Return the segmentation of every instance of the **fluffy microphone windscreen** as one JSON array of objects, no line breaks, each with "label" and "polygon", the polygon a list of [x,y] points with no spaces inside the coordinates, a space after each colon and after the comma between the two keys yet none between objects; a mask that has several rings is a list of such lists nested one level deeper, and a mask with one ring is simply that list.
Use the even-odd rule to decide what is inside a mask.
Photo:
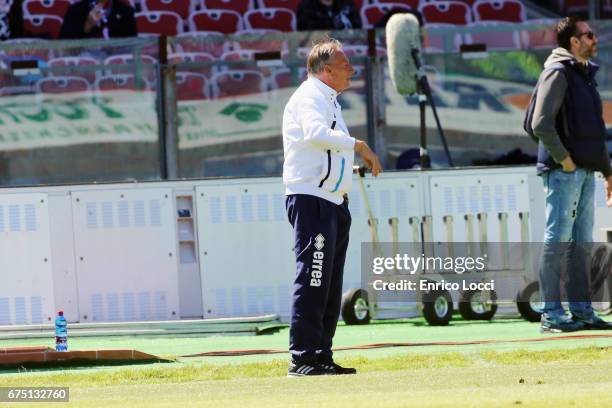
[{"label": "fluffy microphone windscreen", "polygon": [[416,93],[416,76],[417,70],[412,55],[412,51],[414,48],[418,49],[420,55],[420,35],[418,19],[412,14],[406,13],[399,13],[391,16],[386,26],[386,37],[388,62],[391,79],[398,93],[404,95],[410,95]]}]

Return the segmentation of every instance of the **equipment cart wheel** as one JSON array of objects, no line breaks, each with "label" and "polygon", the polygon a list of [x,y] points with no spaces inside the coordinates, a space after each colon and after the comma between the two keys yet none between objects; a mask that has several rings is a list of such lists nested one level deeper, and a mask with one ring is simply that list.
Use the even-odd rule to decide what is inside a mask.
[{"label": "equipment cart wheel", "polygon": [[451,296],[447,290],[434,290],[423,294],[423,315],[427,322],[432,326],[443,326],[448,324],[452,317],[453,309],[453,304]]},{"label": "equipment cart wheel", "polygon": [[344,322],[348,325],[364,325],[369,323],[371,319],[369,308],[368,297],[367,291],[360,289],[351,289],[342,296],[341,312]]},{"label": "equipment cart wheel", "polygon": [[459,306],[459,311],[462,317],[467,320],[491,320],[495,314],[498,307],[496,303],[497,299],[497,295],[494,290],[490,291],[490,303],[483,300],[483,293],[479,290],[467,290],[460,293]]},{"label": "equipment cart wheel", "polygon": [[517,307],[519,312],[524,319],[531,322],[540,322],[542,313],[541,310],[543,305],[540,300],[539,281],[533,281],[526,284],[517,294]]}]

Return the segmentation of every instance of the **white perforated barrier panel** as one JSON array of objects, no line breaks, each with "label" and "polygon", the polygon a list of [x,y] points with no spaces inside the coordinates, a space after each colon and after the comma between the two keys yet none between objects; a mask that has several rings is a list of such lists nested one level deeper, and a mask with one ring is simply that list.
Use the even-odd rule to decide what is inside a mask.
[{"label": "white perforated barrier panel", "polygon": [[[478,225],[478,214],[486,214],[486,242],[521,242],[521,221],[520,214],[529,214],[529,194],[527,180],[527,174],[466,174],[462,172],[452,175],[434,176],[429,179],[431,195],[431,212],[433,223],[433,240],[443,242],[461,242],[480,241]],[[471,215],[476,216],[474,233],[470,238],[466,224],[465,215]],[[507,214],[507,234],[503,231],[500,214]],[[452,235],[449,235],[448,221],[443,218],[448,216],[452,217],[453,224]]]},{"label": "white perforated barrier panel", "polygon": [[[522,279],[527,268],[529,276],[533,274],[532,267],[534,254],[527,245],[520,244],[531,240],[529,187],[528,182],[529,171],[517,169],[511,171],[491,169],[487,172],[468,170],[457,172],[445,172],[441,176],[432,175],[429,179],[431,216],[432,224],[432,241],[443,244],[434,246],[434,255],[442,257],[451,255],[453,250],[467,250],[467,242],[486,243],[494,243],[489,245],[473,245],[474,256],[485,256],[488,274],[488,279],[495,278],[495,288],[500,299],[514,299],[522,283]],[[515,271],[515,273],[502,275],[502,272]],[[455,247],[452,243],[461,243]],[[506,243],[501,245],[495,243]]]},{"label": "white perforated barrier panel", "polygon": [[46,194],[17,194],[0,194],[0,280],[0,325],[19,324],[39,324],[48,323],[54,315],[53,279],[52,275],[49,225],[48,202]]},{"label": "white perforated barrier panel", "polygon": [[136,189],[93,191],[72,191],[72,198],[79,304],[80,322],[101,321],[158,320],[178,319],[179,315],[177,249],[176,229],[172,189]]}]

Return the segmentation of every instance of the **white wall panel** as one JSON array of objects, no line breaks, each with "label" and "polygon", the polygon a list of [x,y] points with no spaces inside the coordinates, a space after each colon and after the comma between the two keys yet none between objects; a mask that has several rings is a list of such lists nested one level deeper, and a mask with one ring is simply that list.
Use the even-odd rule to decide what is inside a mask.
[{"label": "white wall panel", "polygon": [[54,298],[49,226],[48,198],[46,194],[28,193],[0,194],[0,325],[23,324],[38,324],[49,323],[54,315]]},{"label": "white wall panel", "polygon": [[119,190],[87,191],[72,191],[72,202],[79,305],[81,322],[102,321],[157,320],[177,319],[179,315],[176,225],[174,211],[174,201],[171,188],[145,189],[126,189]]}]

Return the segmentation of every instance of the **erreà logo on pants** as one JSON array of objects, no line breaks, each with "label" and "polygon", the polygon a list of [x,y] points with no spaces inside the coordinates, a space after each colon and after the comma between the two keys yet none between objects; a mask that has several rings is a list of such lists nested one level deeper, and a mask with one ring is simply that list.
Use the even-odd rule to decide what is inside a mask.
[{"label": "erre\u00e0 logo on pants", "polygon": [[323,264],[324,252],[322,252],[324,245],[325,238],[320,232],[315,238],[314,246],[316,250],[313,255],[313,259],[311,271],[311,275],[310,286],[320,287],[321,285],[322,270]]}]

